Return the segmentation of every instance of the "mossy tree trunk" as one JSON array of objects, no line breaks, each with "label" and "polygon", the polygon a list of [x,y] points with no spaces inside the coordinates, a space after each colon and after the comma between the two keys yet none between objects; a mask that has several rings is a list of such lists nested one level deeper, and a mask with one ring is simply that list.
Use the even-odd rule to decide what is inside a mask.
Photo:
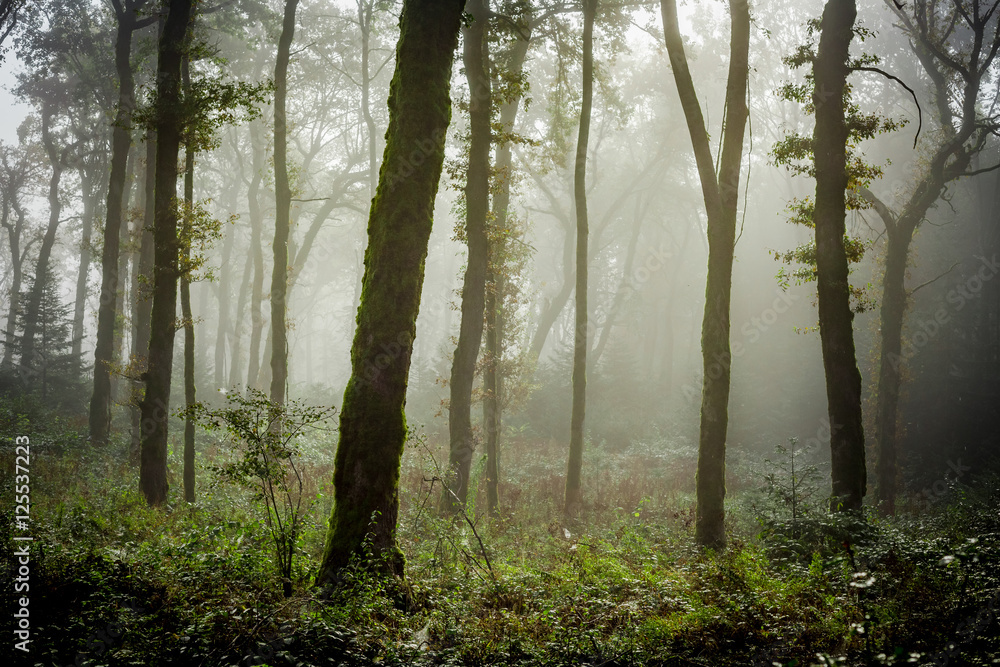
[{"label": "mossy tree trunk", "polygon": [[294,38],[295,16],[298,0],[285,0],[282,29],[278,44],[274,80],[274,150],[276,211],[271,290],[271,337],[272,341],[270,365],[271,369],[270,398],[273,403],[284,404],[288,372],[286,313],[286,301],[288,281],[288,242],[290,230],[291,194],[287,165],[287,122],[286,118],[287,76],[291,44]]},{"label": "mossy tree trunk", "polygon": [[443,490],[442,507],[447,514],[459,511],[466,503],[471,465],[475,447],[471,418],[472,391],[477,361],[483,336],[487,265],[488,261],[487,219],[489,210],[490,152],[491,144],[491,104],[492,100],[487,35],[488,31],[489,9],[487,0],[468,0],[466,7],[473,22],[463,30],[463,58],[469,89],[470,141],[465,196],[468,254],[462,292],[460,331],[451,369],[449,412],[449,467]]},{"label": "mossy tree trunk", "polygon": [[747,0],[731,0],[730,5],[731,25],[730,54],[722,144],[718,175],[715,170],[707,129],[687,62],[678,25],[675,0],[661,0],[666,45],[693,147],[707,213],[709,253],[705,308],[702,325],[703,384],[696,491],[697,496],[696,541],[702,546],[721,548],[725,546],[725,467],[731,370],[730,331],[730,304],[741,164],[748,109],[746,104],[750,24],[749,6]]},{"label": "mossy tree trunk", "polygon": [[860,510],[866,491],[866,465],[861,403],[861,376],[857,367],[848,276],[848,262],[844,245],[847,177],[846,166],[846,146],[848,131],[845,121],[844,94],[848,69],[849,48],[857,12],[855,0],[829,0],[824,10],[817,56],[813,64],[815,118],[814,138],[816,189],[814,220],[815,226],[819,323],[831,428],[832,508],[839,510]]},{"label": "mossy tree trunk", "polygon": [[589,347],[588,324],[589,226],[586,189],[587,157],[593,97],[593,34],[598,0],[583,0],[582,69],[582,98],[574,173],[574,193],[576,212],[576,236],[575,326],[572,383],[572,404],[569,449],[564,504],[564,515],[569,520],[576,520],[582,508],[582,467],[586,397],[587,352]]},{"label": "mossy tree trunk", "polygon": [[135,13],[145,4],[145,0],[114,0],[112,4],[116,15],[117,27],[115,50],[115,65],[119,83],[119,96],[112,138],[111,166],[106,204],[102,260],[102,276],[95,349],[94,384],[89,413],[89,433],[92,444],[103,444],[107,442],[111,426],[112,387],[110,366],[114,356],[114,349],[120,275],[120,247],[125,209],[128,159],[131,146],[131,117],[134,104],[134,80],[131,63],[131,48],[133,32],[153,20],[139,21]]},{"label": "mossy tree trunk", "polygon": [[459,0],[404,0],[395,68],[389,96],[389,127],[377,192],[370,212],[361,303],[351,355],[352,375],[345,392],[340,421],[340,438],[336,456],[334,503],[318,584],[335,583],[339,571],[356,555],[362,557],[368,535],[375,554],[384,556],[384,566],[402,576],[403,558],[396,544],[399,466],[406,435],[403,407],[435,199],[443,162],[445,137],[451,114],[450,79],[463,8]]},{"label": "mossy tree trunk", "polygon": [[184,122],[181,107],[173,102],[181,98],[181,65],[192,15],[192,0],[170,0],[159,44],[156,96],[156,126],[157,138],[155,170],[154,217],[154,269],[148,362],[145,374],[145,393],[140,408],[142,436],[140,454],[140,488],[150,506],[158,506],[165,502],[168,490],[167,473],[167,442],[171,378],[176,320],[178,265],[179,253],[177,191],[178,164],[177,159]]}]

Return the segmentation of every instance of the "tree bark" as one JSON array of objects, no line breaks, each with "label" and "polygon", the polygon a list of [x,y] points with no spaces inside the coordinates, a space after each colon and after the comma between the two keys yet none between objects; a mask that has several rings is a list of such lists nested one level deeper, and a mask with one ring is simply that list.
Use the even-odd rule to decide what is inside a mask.
[{"label": "tree bark", "polygon": [[588,334],[588,257],[589,227],[586,191],[586,169],[593,96],[593,35],[597,0],[583,0],[583,26],[582,97],[574,176],[574,191],[577,229],[576,246],[576,279],[575,283],[576,303],[573,370],[572,377],[572,408],[570,428],[570,440],[565,491],[564,514],[568,520],[576,520],[582,508],[582,467],[586,397],[586,385],[587,353],[590,342]]},{"label": "tree bark", "polygon": [[[485,315],[486,339],[486,356],[484,366],[484,384],[483,415],[487,455],[486,474],[488,513],[495,517],[499,513],[500,439],[502,424],[502,402],[503,380],[500,367],[505,346],[503,302],[505,290],[502,256],[508,249],[502,232],[488,235],[490,253],[487,264]],[[499,180],[492,203],[493,225],[499,230],[507,230],[513,168],[513,154],[511,140],[506,139],[497,145],[494,173]],[[530,42],[532,27],[530,22],[522,30],[509,50],[503,66],[515,79],[520,78]],[[500,107],[499,124],[502,132],[512,133],[522,96],[519,91]]]},{"label": "tree bark", "polygon": [[140,457],[140,487],[149,505],[158,506],[166,501],[168,489],[167,474],[167,443],[171,377],[176,320],[178,264],[177,158],[185,119],[181,115],[181,108],[171,102],[181,98],[181,65],[192,15],[192,0],[170,0],[159,46],[156,122],[157,140],[156,154],[154,236],[155,253],[153,299],[150,320],[151,329],[145,394],[141,404],[142,439]]},{"label": "tree bark", "polygon": [[[194,415],[190,410],[196,402],[196,391],[194,370],[195,362],[195,333],[190,294],[191,272],[191,245],[193,216],[194,150],[189,141],[185,146],[184,188],[184,241],[182,250],[184,263],[180,284],[181,314],[184,332],[184,375],[185,407],[189,410],[185,415],[183,461],[183,481],[185,501],[192,504],[195,500],[195,424]],[[185,95],[189,95],[190,89],[189,59],[185,56],[182,65],[182,77]]]},{"label": "tree bark", "polygon": [[741,162],[747,115],[746,97],[749,67],[748,62],[750,23],[749,7],[746,0],[731,0],[731,38],[722,145],[718,176],[713,163],[707,129],[687,62],[677,20],[675,0],[661,0],[666,45],[693,147],[707,213],[709,253],[705,308],[702,325],[703,384],[696,491],[697,496],[696,541],[703,546],[720,549],[725,547],[725,467],[731,370],[730,331],[730,302]]},{"label": "tree bark", "polygon": [[133,393],[135,397],[131,413],[131,457],[138,461],[140,454],[143,425],[141,417],[141,396],[144,388],[142,377],[148,364],[152,302],[152,289],[154,277],[154,250],[153,228],[155,224],[155,168],[157,144],[155,130],[148,129],[145,138],[145,165],[144,182],[142,187],[143,215],[137,222],[137,233],[139,248],[134,275],[132,295],[132,370],[137,379],[133,380]]},{"label": "tree bark", "polygon": [[457,513],[466,503],[471,465],[475,447],[471,421],[471,398],[477,360],[483,336],[488,246],[486,226],[489,209],[489,195],[492,100],[487,37],[489,12],[488,0],[467,0],[466,9],[472,17],[472,23],[463,30],[463,59],[469,88],[470,142],[465,196],[468,255],[462,292],[461,321],[457,346],[454,354],[450,378],[449,425],[450,450],[448,474],[444,484],[441,506],[445,513]]},{"label": "tree bark", "polygon": [[272,341],[270,365],[271,369],[270,398],[273,403],[284,404],[288,369],[288,353],[286,319],[286,303],[288,271],[288,242],[290,226],[291,193],[287,168],[287,131],[286,114],[287,74],[291,44],[294,36],[295,16],[298,0],[286,0],[281,34],[279,40],[275,67],[274,130],[275,197],[276,208],[271,289],[271,335]]},{"label": "tree bark", "polygon": [[74,356],[81,355],[85,318],[87,286],[92,256],[91,246],[94,222],[96,214],[98,191],[98,184],[87,165],[81,162],[80,168],[81,178],[81,198],[83,202],[83,209],[81,217],[82,229],[80,245],[80,259],[75,292],[71,339],[72,343],[71,351]]},{"label": "tree bark", "polygon": [[260,201],[260,186],[264,164],[264,150],[254,138],[256,134],[251,124],[251,139],[253,146],[253,159],[254,171],[248,191],[248,202],[251,226],[251,253],[253,265],[253,278],[250,309],[251,321],[251,329],[248,358],[247,386],[260,390],[263,386],[260,382],[261,339],[264,325],[262,314],[264,267],[264,257],[262,241],[263,233],[263,211]]},{"label": "tree bark", "polygon": [[846,191],[848,180],[846,170],[846,142],[849,134],[845,121],[844,92],[848,70],[849,47],[857,12],[855,0],[828,0],[823,14],[818,52],[813,67],[815,86],[813,97],[816,120],[813,139],[815,156],[816,190],[814,221],[815,225],[819,322],[831,429],[832,505],[833,510],[860,510],[867,489],[864,436],[861,405],[861,379],[856,360],[847,260],[844,244]]},{"label": "tree bark", "polygon": [[449,91],[454,51],[456,47],[464,3],[454,0],[404,0],[394,76],[390,88],[387,140],[377,192],[370,213],[362,297],[352,351],[352,375],[344,394],[334,477],[334,506],[317,583],[331,584],[354,555],[362,556],[368,536],[374,554],[383,556],[384,567],[402,576],[403,557],[396,543],[399,465],[407,432],[403,409],[434,204],[444,156],[444,144],[451,113]]},{"label": "tree bark", "polygon": [[144,1],[129,3],[124,7],[116,0],[114,4],[117,22],[115,53],[116,72],[119,80],[119,96],[112,138],[111,170],[106,205],[106,213],[102,257],[102,278],[95,349],[94,386],[90,404],[89,423],[90,441],[96,445],[106,444],[111,429],[112,407],[111,365],[114,353],[115,323],[118,305],[120,240],[125,211],[124,206],[129,151],[131,147],[131,116],[134,105],[134,81],[131,64],[131,47],[133,31],[137,28],[135,12]]}]

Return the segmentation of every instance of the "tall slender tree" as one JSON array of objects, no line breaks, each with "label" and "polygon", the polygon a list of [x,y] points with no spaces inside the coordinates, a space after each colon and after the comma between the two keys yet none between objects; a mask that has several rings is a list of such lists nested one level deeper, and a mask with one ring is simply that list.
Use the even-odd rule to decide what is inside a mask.
[{"label": "tall slender tree", "polygon": [[90,404],[89,433],[92,444],[102,444],[107,441],[111,425],[111,366],[114,350],[115,322],[117,315],[117,296],[119,288],[119,262],[121,229],[123,224],[128,158],[131,145],[131,122],[134,105],[134,79],[131,60],[131,49],[134,32],[155,21],[153,17],[142,19],[137,15],[147,0],[112,0],[117,22],[115,49],[115,64],[119,87],[119,94],[112,136],[111,166],[106,205],[102,260],[102,277],[95,348],[94,385]]},{"label": "tall slender tree", "polygon": [[322,585],[336,582],[338,573],[356,556],[362,556],[366,539],[388,569],[402,576],[403,557],[396,543],[399,467],[407,431],[403,409],[435,199],[444,157],[445,138],[451,115],[450,80],[463,10],[460,0],[404,0],[395,68],[389,96],[389,124],[378,188],[370,211],[362,297],[351,355],[352,373],[343,399],[334,480],[334,505],[317,582]]},{"label": "tall slender tree", "polygon": [[696,539],[700,545],[716,548],[725,547],[725,467],[731,370],[730,331],[730,311],[732,272],[735,247],[740,171],[748,111],[746,101],[749,71],[750,12],[747,0],[730,0],[731,29],[730,53],[721,154],[717,174],[709,143],[709,136],[687,61],[678,23],[675,0],[660,0],[666,45],[693,147],[707,214],[709,253],[705,308],[702,325],[703,383],[697,476],[697,508]]},{"label": "tall slender tree", "polygon": [[[865,188],[860,194],[871,203],[886,228],[885,263],[880,304],[880,347],[875,426],[877,497],[880,512],[894,514],[897,491],[898,407],[905,358],[901,342],[906,311],[913,291],[906,287],[905,280],[912,239],[931,207],[943,196],[948,184],[968,173],[973,160],[985,149],[998,119],[994,110],[1000,100],[995,86],[984,85],[987,74],[994,66],[1000,44],[1000,31],[988,28],[1000,3],[946,3],[935,0],[919,0],[903,8],[887,0],[887,4],[897,17],[921,66],[929,78],[934,112],[942,134],[930,152],[901,206],[891,206]],[[964,24],[965,34],[939,28]],[[958,40],[972,48],[958,48]]]},{"label": "tall slender tree", "polygon": [[813,139],[814,143],[816,188],[814,215],[819,322],[831,434],[832,507],[836,510],[860,510],[866,491],[865,443],[861,405],[861,377],[856,361],[847,254],[845,247],[846,192],[848,184],[846,157],[849,132],[845,118],[845,93],[850,44],[853,38],[857,8],[854,0],[828,0],[821,21],[821,33],[816,57],[813,62],[815,123]]},{"label": "tall slender tree", "polygon": [[175,102],[181,98],[181,66],[192,19],[193,0],[170,0],[159,44],[155,110],[156,144],[154,210],[154,269],[148,362],[145,374],[145,393],[140,406],[142,436],[140,456],[140,487],[150,506],[161,505],[167,499],[167,437],[174,340],[175,335],[179,249],[178,234],[177,182],[178,172],[177,159],[184,126],[183,108]]},{"label": "tall slender tree", "polygon": [[288,370],[288,353],[286,316],[287,310],[286,299],[288,284],[288,244],[290,229],[291,195],[287,162],[287,124],[286,111],[288,71],[291,45],[294,37],[296,8],[299,0],[286,0],[281,33],[279,38],[274,75],[274,149],[276,214],[273,248],[273,264],[270,296],[271,302],[271,337],[272,341],[270,365],[271,369],[270,396],[272,403],[284,404]]},{"label": "tall slender tree", "polygon": [[461,322],[450,378],[449,425],[450,444],[448,477],[444,484],[443,507],[452,513],[465,504],[470,471],[475,445],[471,421],[472,388],[483,334],[488,254],[487,227],[489,200],[492,96],[489,69],[488,33],[490,9],[487,0],[467,0],[466,9],[473,21],[463,29],[463,59],[469,90],[470,139],[465,196],[465,234],[468,246],[468,255],[462,291]]},{"label": "tall slender tree", "polygon": [[587,353],[590,343],[588,324],[589,226],[586,189],[587,159],[593,98],[594,65],[593,60],[593,36],[598,0],[583,0],[582,69],[582,95],[574,174],[574,197],[576,212],[576,237],[575,326],[572,380],[572,408],[570,428],[570,439],[565,489],[564,512],[567,519],[576,519],[582,507],[582,468],[586,398]]}]

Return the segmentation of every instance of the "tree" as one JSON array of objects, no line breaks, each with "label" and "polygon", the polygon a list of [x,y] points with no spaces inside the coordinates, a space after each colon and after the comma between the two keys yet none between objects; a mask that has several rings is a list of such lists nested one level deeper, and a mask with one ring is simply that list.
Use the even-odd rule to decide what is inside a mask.
[{"label": "tree", "polygon": [[565,491],[564,514],[568,519],[576,519],[582,507],[582,487],[581,483],[586,397],[587,350],[590,344],[588,332],[588,307],[589,227],[586,186],[587,158],[593,97],[594,66],[593,61],[593,33],[598,0],[583,0],[583,52],[582,75],[583,83],[581,107],[574,174],[574,199],[576,210],[576,279],[575,283],[576,303],[573,368],[572,377],[572,410],[570,428],[570,440]]},{"label": "tree", "polygon": [[20,343],[20,353],[19,366],[23,377],[29,377],[36,373],[36,361],[43,362],[42,358],[36,359],[35,336],[40,323],[39,319],[45,281],[36,278],[48,274],[52,250],[55,244],[57,231],[63,221],[61,217],[62,203],[59,190],[62,176],[74,147],[69,144],[60,149],[56,144],[57,140],[52,125],[56,112],[56,106],[50,97],[45,97],[42,102],[41,117],[41,140],[52,171],[48,187],[49,220],[39,250],[34,273],[36,277],[32,288],[22,299],[25,304],[23,333]]},{"label": "tree", "polygon": [[[880,512],[891,515],[895,513],[898,448],[898,407],[905,357],[902,347],[902,332],[906,312],[913,290],[906,288],[905,281],[912,239],[930,209],[943,195],[949,183],[969,173],[972,160],[984,150],[996,127],[997,116],[986,111],[996,107],[997,88],[985,84],[1000,48],[1000,33],[988,27],[1000,3],[940,2],[936,0],[920,0],[905,8],[886,1],[897,17],[919,62],[930,81],[933,104],[941,132],[901,206],[893,208],[866,188],[860,190],[860,195],[870,202],[886,228],[885,264],[880,307],[880,352],[875,425],[877,496]],[[964,25],[964,32],[955,28]]]},{"label": "tree", "polygon": [[287,167],[287,127],[286,116],[287,74],[291,44],[294,36],[295,16],[298,0],[286,0],[281,33],[279,38],[274,81],[274,149],[276,213],[271,290],[271,330],[272,336],[270,397],[272,402],[279,405],[284,402],[288,370],[288,354],[286,320],[286,301],[288,282],[288,243],[290,223],[291,192]]},{"label": "tree", "polygon": [[406,435],[403,407],[435,197],[444,157],[444,141],[451,114],[449,88],[454,51],[457,45],[463,6],[458,0],[404,0],[395,68],[389,96],[389,124],[379,183],[369,216],[369,242],[366,251],[361,303],[351,355],[352,373],[343,398],[334,482],[334,504],[317,584],[333,584],[340,570],[361,553],[367,537],[390,571],[402,576],[403,560],[395,539],[398,499],[399,466]]},{"label": "tree", "polygon": [[730,309],[732,270],[735,246],[740,171],[747,114],[746,100],[748,77],[750,14],[747,0],[732,0],[730,4],[731,26],[731,43],[721,155],[717,175],[711,153],[708,133],[688,66],[678,25],[675,0],[661,0],[666,45],[693,146],[707,213],[709,256],[705,306],[702,329],[703,384],[697,477],[697,510],[696,539],[700,545],[720,548],[725,546],[725,459],[732,355],[730,349]]},{"label": "tree", "polygon": [[170,0],[159,44],[155,108],[156,147],[154,213],[154,269],[148,362],[145,374],[145,393],[140,406],[142,434],[140,456],[140,487],[150,506],[161,505],[167,498],[167,433],[176,313],[179,248],[178,237],[177,178],[178,174],[177,157],[184,127],[183,109],[175,103],[181,96],[181,66],[192,17],[192,0]]},{"label": "tree", "polygon": [[134,79],[131,60],[131,47],[134,32],[152,23],[156,18],[139,19],[138,13],[147,0],[112,0],[117,22],[115,49],[115,64],[119,87],[119,94],[112,138],[111,167],[106,204],[106,212],[102,257],[102,278],[95,349],[94,384],[90,405],[89,431],[92,444],[102,444],[107,441],[111,426],[112,387],[110,366],[113,360],[115,327],[118,306],[119,274],[118,269],[121,231],[123,220],[128,157],[131,146],[131,124],[134,105]]},{"label": "tree", "polygon": [[850,44],[857,12],[855,0],[828,0],[821,21],[821,33],[816,57],[813,63],[814,91],[812,96],[816,120],[813,137],[815,157],[816,194],[814,214],[819,322],[831,431],[832,508],[842,510],[860,510],[866,490],[865,444],[861,406],[861,378],[856,361],[847,256],[844,243],[846,194],[848,179],[846,159],[849,132],[845,118],[845,92]]},{"label": "tree", "polygon": [[41,172],[41,156],[38,146],[25,142],[27,126],[22,126],[19,132],[21,140],[17,148],[0,143],[0,197],[2,201],[2,217],[0,225],[7,230],[8,245],[11,256],[12,272],[8,306],[3,358],[0,362],[0,370],[9,370],[13,365],[15,320],[20,310],[20,301],[25,262],[33,240],[27,237],[26,213],[23,200]]},{"label": "tree", "polygon": [[464,197],[466,215],[465,234],[469,249],[462,291],[461,322],[450,378],[449,427],[450,446],[448,478],[445,483],[441,506],[451,513],[457,511],[466,501],[471,463],[475,447],[471,422],[472,387],[483,334],[488,254],[487,223],[489,208],[492,92],[489,71],[488,22],[490,12],[487,0],[468,0],[466,7],[472,18],[471,24],[463,29],[463,58],[470,94],[469,104],[470,130],[467,176]]},{"label": "tree", "polygon": [[[29,392],[36,393],[43,403],[67,412],[76,412],[81,408],[80,391],[85,383],[85,370],[81,355],[73,351],[71,309],[59,299],[58,285],[51,267],[46,265],[43,274],[34,275],[27,293],[40,295],[36,318],[37,329],[32,349],[34,358],[31,375],[22,377],[22,383]],[[14,350],[23,355],[24,332],[27,322],[27,312],[20,312],[9,328],[21,331],[21,336],[14,335]]]}]

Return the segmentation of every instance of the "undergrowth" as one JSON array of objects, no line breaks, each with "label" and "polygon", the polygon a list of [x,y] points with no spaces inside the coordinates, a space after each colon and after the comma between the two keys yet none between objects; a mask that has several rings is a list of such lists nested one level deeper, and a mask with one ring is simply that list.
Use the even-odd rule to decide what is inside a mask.
[{"label": "undergrowth", "polygon": [[[578,525],[563,525],[559,514],[563,451],[527,440],[511,442],[505,450],[500,518],[487,520],[483,495],[473,496],[468,510],[475,532],[467,523],[440,519],[434,510],[441,489],[434,473],[433,448],[415,440],[408,446],[401,475],[400,544],[407,557],[406,582],[385,581],[361,560],[346,572],[341,587],[323,599],[312,586],[330,510],[330,440],[304,443],[306,490],[316,502],[298,541],[291,598],[283,597],[264,514],[251,495],[236,487],[208,483],[207,460],[199,468],[199,501],[189,506],[173,494],[167,510],[147,509],[122,442],[96,452],[63,423],[60,431],[33,437],[31,587],[32,647],[26,664],[35,665],[556,665],[974,665],[1000,664],[1000,551],[999,482],[984,476],[972,487],[956,486],[952,497],[921,516],[845,518],[798,506],[794,520],[782,511],[782,495],[768,494],[751,474],[730,480],[730,546],[720,554],[698,549],[693,542],[693,478],[673,472],[690,468],[693,451],[663,443],[637,443],[617,453],[589,450],[589,511]],[[8,534],[0,546],[9,573],[16,567],[15,543]],[[12,525],[12,503],[4,501],[0,520]],[[12,587],[3,586],[4,608],[14,608]],[[3,466],[12,467],[13,448],[3,447]],[[213,441],[204,440],[202,459],[212,459]],[[4,498],[12,495],[12,480],[3,476]]]}]

